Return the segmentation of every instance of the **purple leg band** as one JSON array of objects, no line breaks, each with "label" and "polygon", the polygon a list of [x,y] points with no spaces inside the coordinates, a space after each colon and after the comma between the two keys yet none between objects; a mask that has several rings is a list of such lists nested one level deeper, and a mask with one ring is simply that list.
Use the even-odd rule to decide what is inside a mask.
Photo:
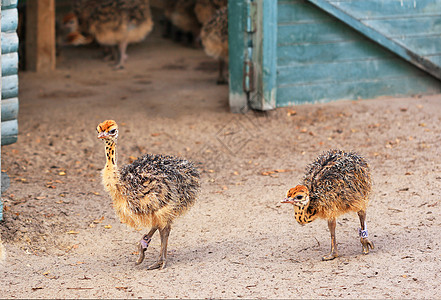
[{"label": "purple leg band", "polygon": [[365,230],[361,230],[363,229],[359,228],[359,236],[363,238],[367,238],[368,236],[368,231],[367,229]]},{"label": "purple leg band", "polygon": [[142,247],[142,248],[147,249],[151,240],[150,238],[144,237],[142,238],[144,239],[141,239],[140,243]]}]

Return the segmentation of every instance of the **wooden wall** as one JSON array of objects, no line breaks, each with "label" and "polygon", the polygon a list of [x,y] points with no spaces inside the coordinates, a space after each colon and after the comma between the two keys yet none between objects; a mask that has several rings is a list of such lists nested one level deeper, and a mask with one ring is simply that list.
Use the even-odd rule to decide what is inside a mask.
[{"label": "wooden wall", "polygon": [[[401,58],[392,52],[374,42],[338,19],[325,12],[307,1],[301,0],[278,0],[277,29],[277,106],[316,102],[323,102],[341,99],[356,99],[373,98],[386,95],[391,96],[421,93],[439,93],[441,89],[440,81]],[[390,27],[400,26],[395,21],[391,21]],[[423,31],[433,30],[434,23]],[[368,1],[357,1],[365,6]],[[406,27],[404,20],[400,25]],[[354,2],[358,0],[342,2]],[[374,3],[379,1],[370,1]]]},{"label": "wooden wall", "polygon": [[5,145],[13,143],[17,141],[18,129],[18,124],[17,120],[18,112],[18,38],[16,32],[18,21],[18,15],[16,7],[18,0],[2,0],[1,15],[1,71],[2,77],[1,100],[1,144]]}]

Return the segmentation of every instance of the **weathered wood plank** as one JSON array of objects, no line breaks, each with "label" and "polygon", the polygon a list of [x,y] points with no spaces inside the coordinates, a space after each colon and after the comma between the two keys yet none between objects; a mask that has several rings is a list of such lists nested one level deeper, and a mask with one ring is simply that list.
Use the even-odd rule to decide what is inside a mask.
[{"label": "weathered wood plank", "polygon": [[242,83],[244,74],[243,70],[246,45],[245,44],[245,26],[246,22],[245,5],[245,1],[228,0],[228,20],[229,42],[229,100],[230,110],[237,113],[247,109],[247,94],[244,92]]},{"label": "weathered wood plank", "polygon": [[[404,45],[410,51],[419,55],[424,56],[441,53],[441,34],[439,35],[430,36],[416,37],[401,37],[393,39],[398,43]],[[441,23],[441,17],[440,20]]]},{"label": "weathered wood plank", "polygon": [[301,44],[285,46],[279,46],[277,50],[278,64],[279,66],[288,65],[292,65],[310,63],[322,63],[340,61],[347,61],[394,57],[396,55],[377,45],[371,41],[367,39],[363,41],[353,41],[334,43],[312,44]]},{"label": "weathered wood plank", "polygon": [[[350,40],[360,40],[360,33],[335,18],[333,18],[326,22],[318,21],[313,23],[279,24],[277,33],[278,37],[279,45],[284,45],[298,43],[315,43],[327,41],[333,41],[331,42]],[[405,38],[419,38],[420,47],[424,48],[431,43],[436,43],[440,40],[441,30],[441,17],[425,17],[413,22],[409,19],[376,20],[367,22],[367,26],[382,28],[382,32],[387,32],[390,37],[400,41],[405,31]],[[435,52],[441,52],[440,48]],[[427,37],[427,42],[423,39]]]},{"label": "weathered wood plank", "polygon": [[436,54],[438,55],[432,55],[425,57],[432,62],[437,65],[441,65],[441,54]]},{"label": "weathered wood plank", "polygon": [[440,6],[441,2],[440,0],[409,0],[397,1],[372,0],[364,1],[328,1],[333,5],[338,6],[341,10],[351,14],[357,19],[364,20],[378,18],[388,18],[408,16],[441,15],[441,10]]},{"label": "weathered wood plank", "polygon": [[329,21],[333,19],[333,17],[323,11],[316,8],[305,1],[288,1],[280,2],[279,0],[278,9],[278,23],[281,24],[304,23],[309,23]]},{"label": "weathered wood plank", "polygon": [[383,19],[367,20],[362,23],[373,28],[378,28],[379,32],[386,34],[391,37],[412,36],[418,35],[431,36],[429,35],[441,34],[441,15],[436,16],[428,16],[418,17],[412,16],[400,18],[392,19]]},{"label": "weathered wood plank", "polygon": [[[3,218],[3,203],[2,196],[4,187],[5,189],[6,184],[3,184],[3,172],[1,172],[0,189],[1,193],[0,194],[0,222]],[[1,150],[0,148],[0,171],[1,169]],[[0,129],[0,141],[1,139],[1,127]],[[0,10],[1,8],[1,7],[3,3],[0,3]],[[1,21],[0,23],[0,33],[1,31]],[[1,81],[0,83],[0,92],[1,90]],[[1,116],[0,118],[0,127],[1,125]],[[0,59],[1,57],[1,51],[0,53]],[[1,49],[1,45],[0,46],[0,51]],[[1,65],[0,63],[0,67],[1,69]],[[0,102],[0,106],[1,108],[1,104]],[[1,40],[0,42],[1,43]],[[1,237],[0,239],[1,240]],[[0,242],[1,244],[1,241]]]},{"label": "weathered wood plank", "polygon": [[16,52],[12,52],[14,53],[9,53],[1,55],[1,72],[2,76],[6,76],[13,75],[18,73],[18,53]]},{"label": "weathered wood plank", "polygon": [[395,79],[400,77],[415,76],[426,76],[426,73],[398,57],[388,59],[377,59],[350,61],[342,61],[317,64],[313,63],[288,67],[279,67],[277,70],[279,87],[302,84],[308,84],[313,83],[315,84],[332,82],[336,84],[343,82],[369,80],[381,80],[386,81],[391,78]]},{"label": "weathered wood plank", "polygon": [[1,145],[5,145],[13,143],[17,141],[18,129],[18,122],[15,118],[15,120],[5,121],[6,122],[1,122]]},{"label": "weathered wood plank", "polygon": [[253,52],[254,76],[257,82],[255,90],[250,93],[250,107],[257,110],[267,110],[276,108],[277,77],[276,75],[277,63],[276,59],[277,43],[277,1],[257,1],[256,31],[253,35]]},{"label": "weathered wood plank", "polygon": [[1,31],[3,32],[14,31],[17,29],[18,21],[18,13],[17,9],[2,9],[1,12]]},{"label": "weathered wood plank", "polygon": [[12,76],[8,76],[2,77],[2,84],[1,95],[2,99],[6,99],[11,98],[18,97],[18,75],[10,75]]},{"label": "weathered wood plank", "polygon": [[263,41],[262,49],[264,54],[262,58],[262,66],[263,84],[262,93],[263,97],[261,110],[276,109],[277,79],[277,61],[276,57],[277,51],[277,26],[278,12],[277,1],[262,1],[263,11],[263,36],[262,43]]},{"label": "weathered wood plank", "polygon": [[284,46],[292,44],[307,43],[341,42],[361,40],[366,40],[358,32],[334,18],[332,21],[324,22],[308,23],[284,25],[279,25],[277,33],[278,41],[278,46]]},{"label": "weathered wood plank", "polygon": [[4,10],[12,8],[16,8],[18,3],[18,0],[2,0],[1,3],[1,9]]},{"label": "weathered wood plank", "polygon": [[[9,188],[10,184],[10,179],[6,172],[1,172],[1,192],[3,195],[5,191]],[[2,220],[2,216],[3,206],[2,201],[0,198],[0,221]]]},{"label": "weathered wood plank", "polygon": [[348,82],[319,84],[299,85],[282,88],[279,88],[277,96],[277,104],[279,107],[284,106],[308,103],[328,102],[329,101],[344,99],[348,100],[365,99],[369,99],[377,97],[381,95],[395,96],[419,93],[439,93],[441,90],[440,82],[428,75],[421,77],[403,77],[386,81],[378,80],[354,82],[355,81]]},{"label": "weathered wood plank", "polygon": [[18,135],[4,136],[2,134],[1,141],[1,145],[4,146],[2,145],[7,145],[11,144],[16,143],[18,139]]},{"label": "weathered wood plank", "polygon": [[18,50],[19,40],[17,35],[16,32],[10,32],[6,33],[2,32],[1,35],[1,53],[4,54],[8,53],[17,52]]},{"label": "weathered wood plank", "polygon": [[26,69],[39,72],[40,71],[50,71],[55,69],[56,58],[55,55],[55,0],[27,0],[26,15]]},{"label": "weathered wood plank", "polygon": [[[307,0],[329,13],[376,42],[390,50],[410,62],[423,69],[437,78],[441,79],[441,66],[434,65],[434,64],[417,53],[413,52],[407,47],[385,36],[377,30],[367,26],[358,19],[351,13],[353,12],[343,11],[340,4],[344,2],[338,2],[338,4],[332,3],[325,0]],[[370,3],[370,1],[366,1],[365,3]],[[357,1],[352,3],[358,3]],[[430,0],[426,2],[431,2]]]},{"label": "weathered wood plank", "polygon": [[17,119],[18,115],[19,105],[18,98],[11,98],[9,99],[5,99],[1,100],[1,122]]}]

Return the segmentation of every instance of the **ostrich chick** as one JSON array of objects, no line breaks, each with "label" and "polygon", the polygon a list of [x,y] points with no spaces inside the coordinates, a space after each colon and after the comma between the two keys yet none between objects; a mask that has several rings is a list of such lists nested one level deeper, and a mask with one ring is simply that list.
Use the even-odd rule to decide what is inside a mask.
[{"label": "ostrich chick", "polygon": [[223,7],[227,6],[228,2],[227,0],[196,0],[195,8],[194,9],[196,16],[198,20],[201,24],[204,24],[210,20],[217,10]]},{"label": "ostrich chick", "polygon": [[215,12],[211,19],[205,23],[201,30],[201,40],[206,54],[218,60],[219,62],[219,73],[217,81],[217,84],[227,84],[228,82],[223,73],[225,65],[228,61],[228,7],[223,7]]},{"label": "ostrich chick", "polygon": [[357,212],[360,220],[361,227],[359,230],[360,240],[363,250],[363,254],[369,254],[369,247],[373,249],[375,245],[367,239],[368,235],[366,224],[366,210],[368,203],[368,199],[371,189],[371,179],[369,167],[365,160],[354,152],[346,152],[339,150],[331,150],[321,155],[311,164],[307,167],[307,171],[303,181],[303,185],[298,185],[288,191],[287,198],[282,201],[282,203],[293,203],[296,221],[302,225],[312,222],[317,218],[327,219],[331,237],[331,249],[330,254],[321,258],[324,260],[331,260],[338,257],[337,246],[335,234],[336,220],[338,216],[351,211]]},{"label": "ostrich chick", "polygon": [[69,28],[70,32],[67,38],[67,44],[75,45],[79,45],[91,43],[95,39],[100,44],[104,46],[117,46],[119,57],[116,69],[124,68],[127,57],[126,51],[129,44],[140,42],[152,31],[153,26],[153,22],[151,14],[149,0],[76,0],[74,3],[74,10],[73,14],[69,14],[64,19],[65,26]]},{"label": "ostrich chick", "polygon": [[102,181],[105,188],[112,198],[114,209],[122,222],[133,228],[149,227],[152,229],[139,241],[139,258],[136,264],[140,264],[144,258],[144,254],[154,233],[159,230],[161,241],[161,247],[159,260],[147,268],[150,270],[159,268],[163,269],[166,265],[167,247],[168,239],[173,220],[184,213],[194,204],[200,185],[199,181],[200,175],[198,171],[191,162],[180,158],[169,156],[147,154],[139,158],[131,164],[126,165],[118,170],[116,162],[116,146],[118,134],[118,127],[114,120],[107,120],[97,126],[98,139],[102,139],[105,143],[106,163],[102,173]]},{"label": "ostrich chick", "polygon": [[200,33],[201,25],[198,21],[194,11],[195,1],[197,0],[177,0],[171,13],[171,20],[172,24],[185,33],[191,34],[193,41],[193,46],[196,48],[200,47],[199,44],[199,37]]}]

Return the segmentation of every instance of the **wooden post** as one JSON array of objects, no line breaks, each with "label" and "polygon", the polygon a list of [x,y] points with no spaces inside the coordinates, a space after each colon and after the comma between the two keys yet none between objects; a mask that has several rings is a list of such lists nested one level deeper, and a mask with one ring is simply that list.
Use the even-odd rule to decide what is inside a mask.
[{"label": "wooden post", "polygon": [[[0,221],[3,220],[3,201],[1,197],[2,185],[2,183],[1,176],[0,179]],[[1,110],[2,102],[0,98],[0,100],[0,141],[1,139]],[[2,54],[1,47],[1,38],[0,41],[0,76],[1,74],[1,52]],[[1,175],[1,146],[0,148],[0,176]],[[1,94],[2,86],[2,82],[0,79],[0,96]],[[0,35],[1,33],[1,12],[0,14]],[[0,0],[0,12],[1,10],[2,4]],[[1,242],[1,237],[0,240],[0,247],[2,247]],[[4,252],[1,250],[0,248],[0,252]]]},{"label": "wooden post", "polygon": [[255,90],[250,93],[250,98],[249,102],[251,108],[264,111],[276,108],[277,78],[277,19],[278,13],[277,9],[278,1],[255,0],[256,6],[256,13],[251,16],[254,20],[255,24],[255,32],[253,35],[253,56],[252,60],[254,65],[254,82]]},{"label": "wooden post", "polygon": [[228,21],[229,43],[229,103],[231,111],[237,113],[244,112],[247,110],[248,106],[247,100],[248,96],[243,87],[244,73],[243,71],[245,59],[246,43],[246,5],[245,0],[228,0]]},{"label": "wooden post", "polygon": [[50,71],[55,69],[56,61],[55,15],[55,0],[28,0],[27,2],[26,15],[26,69],[39,72],[42,71]]}]

